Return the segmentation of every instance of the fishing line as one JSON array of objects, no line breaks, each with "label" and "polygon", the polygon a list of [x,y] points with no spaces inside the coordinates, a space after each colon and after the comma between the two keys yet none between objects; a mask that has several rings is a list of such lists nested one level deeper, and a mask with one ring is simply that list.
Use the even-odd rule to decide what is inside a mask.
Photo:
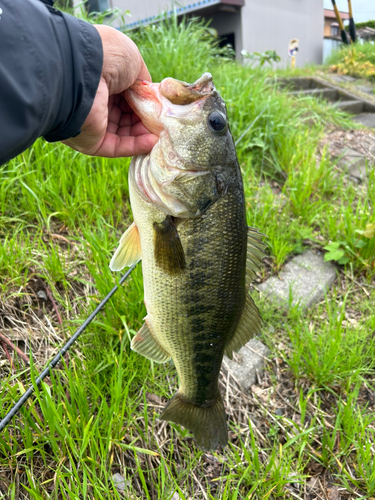
[{"label": "fishing line", "polygon": [[35,386],[39,387],[41,383],[57,364],[77,339],[111,298],[118,289],[124,282],[135,268],[137,264],[134,264],[121,278],[118,285],[115,286],[101,302],[85,321],[72,337],[67,342],[35,381],[35,385],[31,386],[18,401],[9,411],[5,417],[0,421],[0,432],[8,425],[10,421],[18,412],[28,399],[35,391]]}]

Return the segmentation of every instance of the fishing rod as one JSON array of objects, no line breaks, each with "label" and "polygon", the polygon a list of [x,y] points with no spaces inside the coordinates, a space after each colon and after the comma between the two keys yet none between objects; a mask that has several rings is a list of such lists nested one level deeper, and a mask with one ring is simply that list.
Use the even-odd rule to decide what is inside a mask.
[{"label": "fishing rod", "polygon": [[137,264],[134,264],[121,278],[118,285],[115,285],[113,288],[90,315],[75,333],[66,343],[59,352],[52,360],[35,381],[35,384],[28,389],[0,422],[0,433],[8,425],[11,419],[15,416],[31,395],[35,392],[35,388],[40,386],[41,383],[57,364],[73,344],[101,310],[107,303],[118,289],[133,271]]},{"label": "fishing rod", "polygon": [[350,43],[347,36],[339,11],[335,0],[331,0],[335,12],[336,18],[340,28],[341,33],[341,37],[344,44],[349,45]]},{"label": "fishing rod", "polygon": [[352,42],[353,43],[355,43],[357,39],[356,33],[356,29],[353,17],[353,14],[351,0],[348,0],[349,20],[349,31]]}]

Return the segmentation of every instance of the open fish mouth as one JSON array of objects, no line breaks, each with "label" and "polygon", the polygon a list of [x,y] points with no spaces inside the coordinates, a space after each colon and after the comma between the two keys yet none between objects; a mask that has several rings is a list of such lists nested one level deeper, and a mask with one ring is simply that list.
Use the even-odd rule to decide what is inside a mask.
[{"label": "open fish mouth", "polygon": [[212,75],[209,73],[204,73],[194,84],[190,84],[170,78],[164,79],[160,84],[160,93],[173,104],[182,105],[190,104],[200,99],[205,98],[213,94],[215,87],[212,80]]},{"label": "open fish mouth", "polygon": [[207,97],[214,95],[216,90],[210,73],[204,73],[197,81],[191,84],[171,78],[166,78],[159,83],[153,83],[142,80],[137,80],[130,88],[125,91],[125,97],[130,106],[141,119],[144,124],[149,130],[157,135],[163,130],[163,126],[160,120],[162,113],[168,115],[173,115],[173,106],[187,106],[200,101],[204,102]]}]

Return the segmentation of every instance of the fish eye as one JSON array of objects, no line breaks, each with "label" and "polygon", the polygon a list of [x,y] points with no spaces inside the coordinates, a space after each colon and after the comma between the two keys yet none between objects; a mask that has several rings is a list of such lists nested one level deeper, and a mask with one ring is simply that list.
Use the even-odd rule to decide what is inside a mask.
[{"label": "fish eye", "polygon": [[224,132],[226,130],[227,122],[224,116],[220,113],[216,111],[215,111],[210,114],[208,118],[208,122],[210,127],[214,132],[219,134]]}]

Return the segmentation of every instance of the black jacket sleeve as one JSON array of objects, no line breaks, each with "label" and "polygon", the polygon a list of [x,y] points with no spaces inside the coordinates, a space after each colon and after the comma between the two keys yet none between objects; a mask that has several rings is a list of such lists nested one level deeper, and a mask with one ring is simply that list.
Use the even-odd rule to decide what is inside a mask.
[{"label": "black jacket sleeve", "polygon": [[17,155],[33,143],[37,138],[42,136],[49,141],[60,141],[77,135],[91,108],[100,79],[103,57],[101,39],[96,29],[88,23],[61,12],[53,7],[38,0],[1,0],[0,7],[0,165]]}]

